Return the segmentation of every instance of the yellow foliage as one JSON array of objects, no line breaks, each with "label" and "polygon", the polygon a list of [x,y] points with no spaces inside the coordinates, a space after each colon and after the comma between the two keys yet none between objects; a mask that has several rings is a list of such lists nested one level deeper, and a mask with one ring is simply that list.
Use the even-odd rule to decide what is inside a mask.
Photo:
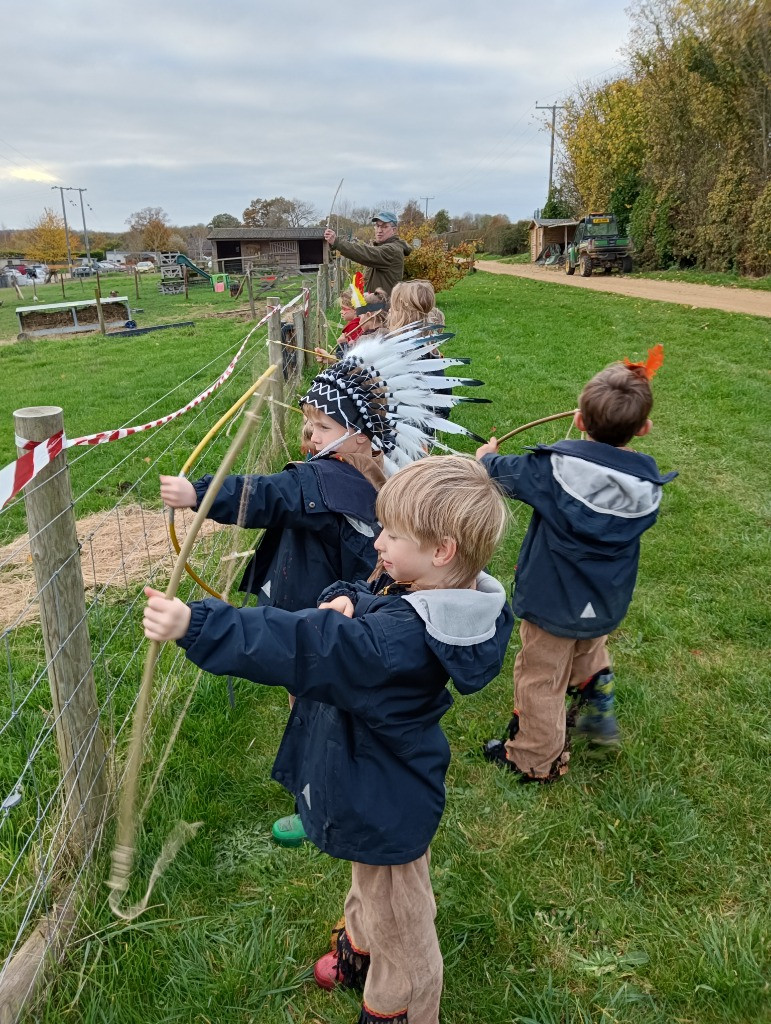
[{"label": "yellow foliage", "polygon": [[25,255],[34,260],[47,263],[65,262],[67,253],[64,220],[49,208],[45,208],[44,213],[28,232],[26,240]]}]

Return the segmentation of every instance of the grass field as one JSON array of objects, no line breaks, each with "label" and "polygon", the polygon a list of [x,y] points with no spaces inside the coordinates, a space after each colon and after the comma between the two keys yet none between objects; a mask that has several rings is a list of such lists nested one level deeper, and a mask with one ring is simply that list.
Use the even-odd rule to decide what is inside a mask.
[{"label": "grass field", "polygon": [[[667,359],[655,382],[654,432],[639,445],[681,476],[666,489],[659,523],[644,539],[639,586],[629,615],[612,642],[625,744],[617,758],[599,762],[577,748],[566,779],[550,787],[522,787],[480,758],[480,744],[503,730],[511,708],[511,666],[516,639],[503,674],[476,697],[459,698],[444,722],[453,752],[445,817],[432,848],[432,868],[446,976],[442,1020],[454,1024],[748,1024],[768,1019],[768,634],[768,326],[764,320],[477,274],[439,299],[457,336],[447,351],[470,356],[492,405],[463,408],[456,416],[484,436],[574,405],[582,383],[606,363],[624,356],[643,357],[651,343],[663,341]],[[290,810],[290,798],[268,778],[277,740],[287,716],[284,693],[236,683],[236,708],[229,709],[222,681],[208,677],[200,684],[145,826],[139,874],[145,880],[163,837],[178,817],[205,823],[156,888],[154,909],[131,926],[111,918],[102,888],[85,908],[81,932],[49,993],[28,1019],[47,1024],[182,1022],[348,1024],[357,1018],[356,996],[318,991],[309,976],[343,904],[350,870],[310,847],[282,852],[268,839],[271,821]],[[214,321],[191,332],[164,332],[162,348],[103,342],[87,382],[88,353],[68,341],[64,367],[55,341],[0,348],[0,408],[54,399],[65,407],[70,433],[116,425],[236,340],[237,328]],[[492,570],[508,585],[529,513],[520,507]],[[518,439],[524,444],[564,437],[565,426],[551,424]]]},{"label": "grass field", "polygon": [[[227,292],[215,293],[204,280],[190,273],[189,298],[183,295],[161,295],[158,288],[162,276],[158,273],[141,274],[138,279],[139,293],[137,297],[134,275],[124,272],[100,275],[101,295],[107,302],[110,291],[115,290],[119,296],[127,296],[132,310],[132,318],[142,327],[165,323],[186,321],[210,314],[241,308],[248,308],[248,296],[245,287],[237,301]],[[96,277],[68,280],[61,284],[37,284],[36,289],[40,304],[57,303],[95,298]],[[23,300],[19,300],[11,287],[0,290],[0,341],[14,340],[20,328],[15,312],[17,306],[34,306],[32,285],[22,286]],[[273,282],[255,278],[253,289],[255,304],[264,308],[266,295],[280,294],[284,300],[297,292],[299,286],[313,278],[298,276],[279,279]],[[70,344],[67,340],[58,344]],[[138,308],[141,312],[133,313]]]}]

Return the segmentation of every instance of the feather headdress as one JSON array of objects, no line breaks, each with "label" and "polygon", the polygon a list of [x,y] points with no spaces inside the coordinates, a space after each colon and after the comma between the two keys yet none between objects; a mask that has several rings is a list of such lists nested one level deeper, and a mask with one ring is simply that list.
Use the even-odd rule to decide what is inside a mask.
[{"label": "feather headdress", "polygon": [[423,456],[434,441],[432,433],[436,431],[465,435],[480,442],[484,440],[469,430],[438,415],[437,410],[448,410],[462,402],[486,402],[490,400],[453,395],[451,389],[457,386],[480,386],[482,382],[472,378],[442,376],[446,368],[467,365],[468,359],[444,358],[437,354],[437,347],[454,335],[420,325],[411,326],[389,334],[364,337],[347,349],[343,359],[321,371],[314,379],[308,391],[300,400],[301,405],[312,405],[345,427],[359,431],[369,437],[374,450],[382,452],[387,475]]}]

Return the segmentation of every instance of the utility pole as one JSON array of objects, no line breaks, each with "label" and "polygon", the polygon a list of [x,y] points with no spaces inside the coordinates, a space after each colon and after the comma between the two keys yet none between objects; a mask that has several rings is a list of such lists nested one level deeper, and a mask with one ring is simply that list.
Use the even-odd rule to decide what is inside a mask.
[{"label": "utility pole", "polygon": [[553,169],[554,147],[555,133],[556,109],[565,109],[565,107],[556,104],[550,105],[539,105],[536,103],[536,109],[552,110],[551,137],[550,158],[549,181],[547,197],[547,202],[551,195],[553,176]]},{"label": "utility pole", "polygon": [[429,200],[432,200],[436,197],[426,196],[419,197],[425,201],[425,219],[428,220],[428,204]]},{"label": "utility pole", "polygon": [[75,190],[79,192],[84,234],[84,241],[87,255],[88,265],[90,267],[92,266],[91,259],[89,239],[87,230],[82,193],[88,189],[78,188],[74,188],[70,190]]},{"label": "utility pole", "polygon": [[72,263],[70,243],[68,225],[65,204],[63,194],[64,188],[60,186],[52,186],[52,191],[57,189],[60,191],[63,215],[65,231],[66,244],[68,268],[71,279],[72,276]]}]

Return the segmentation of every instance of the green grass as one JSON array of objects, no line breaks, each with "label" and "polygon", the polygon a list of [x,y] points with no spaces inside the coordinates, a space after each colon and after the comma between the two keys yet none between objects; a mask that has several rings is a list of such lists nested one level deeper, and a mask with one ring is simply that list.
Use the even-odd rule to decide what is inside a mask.
[{"label": "green grass", "polygon": [[759,290],[771,290],[771,275],[760,277],[754,277],[744,276],[737,273],[726,273],[705,271],[696,269],[671,269],[654,271],[638,271],[628,276],[681,283],[700,284],[737,288],[747,288]]},{"label": "green grass", "polygon": [[[161,295],[158,287],[162,277],[158,272],[138,275],[139,294],[137,298],[134,276],[123,271],[99,276],[103,301],[108,301],[110,291],[115,290],[121,296],[127,296],[132,310],[132,317],[140,328],[157,324],[194,320],[204,315],[240,308],[248,308],[248,296],[245,287],[238,299],[231,298],[229,292],[215,293],[203,279],[201,284],[192,284],[199,279],[191,273],[188,299],[183,295]],[[95,298],[96,277],[69,280],[64,282],[64,297],[61,283],[44,285],[39,283],[36,289],[41,305]],[[32,286],[22,286],[23,299],[19,300],[11,287],[0,290],[0,342],[15,339],[19,329],[15,311],[18,306],[34,306]],[[284,301],[297,293],[303,284],[313,283],[313,277],[296,275],[271,282],[254,280],[254,297],[256,305],[264,312],[266,295],[280,294]],[[59,344],[71,344],[73,336],[64,335]],[[137,307],[143,311],[134,314]]]},{"label": "green grass", "polygon": [[[550,787],[519,787],[479,757],[480,743],[502,732],[511,708],[511,651],[504,673],[478,696],[459,699],[444,721],[453,752],[446,815],[432,847],[432,869],[446,974],[442,1019],[453,1024],[671,1024],[748,1024],[768,1019],[768,661],[767,404],[768,328],[761,319],[563,288],[556,296],[546,283],[478,274],[439,298],[456,336],[447,351],[470,356],[492,406],[466,406],[455,415],[484,436],[572,406],[584,381],[608,362],[626,356],[640,358],[656,340],[665,344],[666,361],[655,382],[654,432],[638,445],[681,476],[666,489],[659,524],[644,537],[639,584],[630,613],[612,642],[625,744],[617,758],[598,762],[578,747],[566,779]],[[357,1019],[356,997],[317,990],[308,975],[342,906],[350,869],[311,848],[282,852],[268,840],[271,821],[290,810],[290,799],[268,776],[286,713],[285,694],[237,682],[235,710],[229,708],[221,680],[201,681],[145,825],[138,877],[145,880],[163,837],[178,817],[205,821],[201,834],[185,848],[156,888],[153,910],[131,926],[111,918],[100,887],[86,907],[78,936],[51,989],[28,1019],[47,1024],[171,1021],[343,1024]],[[131,343],[106,347],[87,384],[69,383],[68,419],[108,426],[207,357],[217,344],[198,326],[193,337],[166,332],[163,353]],[[33,395],[49,393],[54,343],[36,343],[41,358],[14,365]],[[513,527],[492,568],[508,584],[529,513],[515,506]],[[516,439],[523,445],[563,437],[567,426],[558,422]],[[114,394],[116,382],[128,377],[143,393]],[[16,346],[0,350],[0,365],[21,357]],[[103,879],[108,869],[107,848],[98,865]],[[178,701],[190,678],[180,674]]]},{"label": "green grass", "polygon": [[485,261],[489,260],[507,264],[530,264],[530,252],[526,252],[510,256],[503,256],[490,253],[481,254],[475,257],[476,260],[481,260]]}]

